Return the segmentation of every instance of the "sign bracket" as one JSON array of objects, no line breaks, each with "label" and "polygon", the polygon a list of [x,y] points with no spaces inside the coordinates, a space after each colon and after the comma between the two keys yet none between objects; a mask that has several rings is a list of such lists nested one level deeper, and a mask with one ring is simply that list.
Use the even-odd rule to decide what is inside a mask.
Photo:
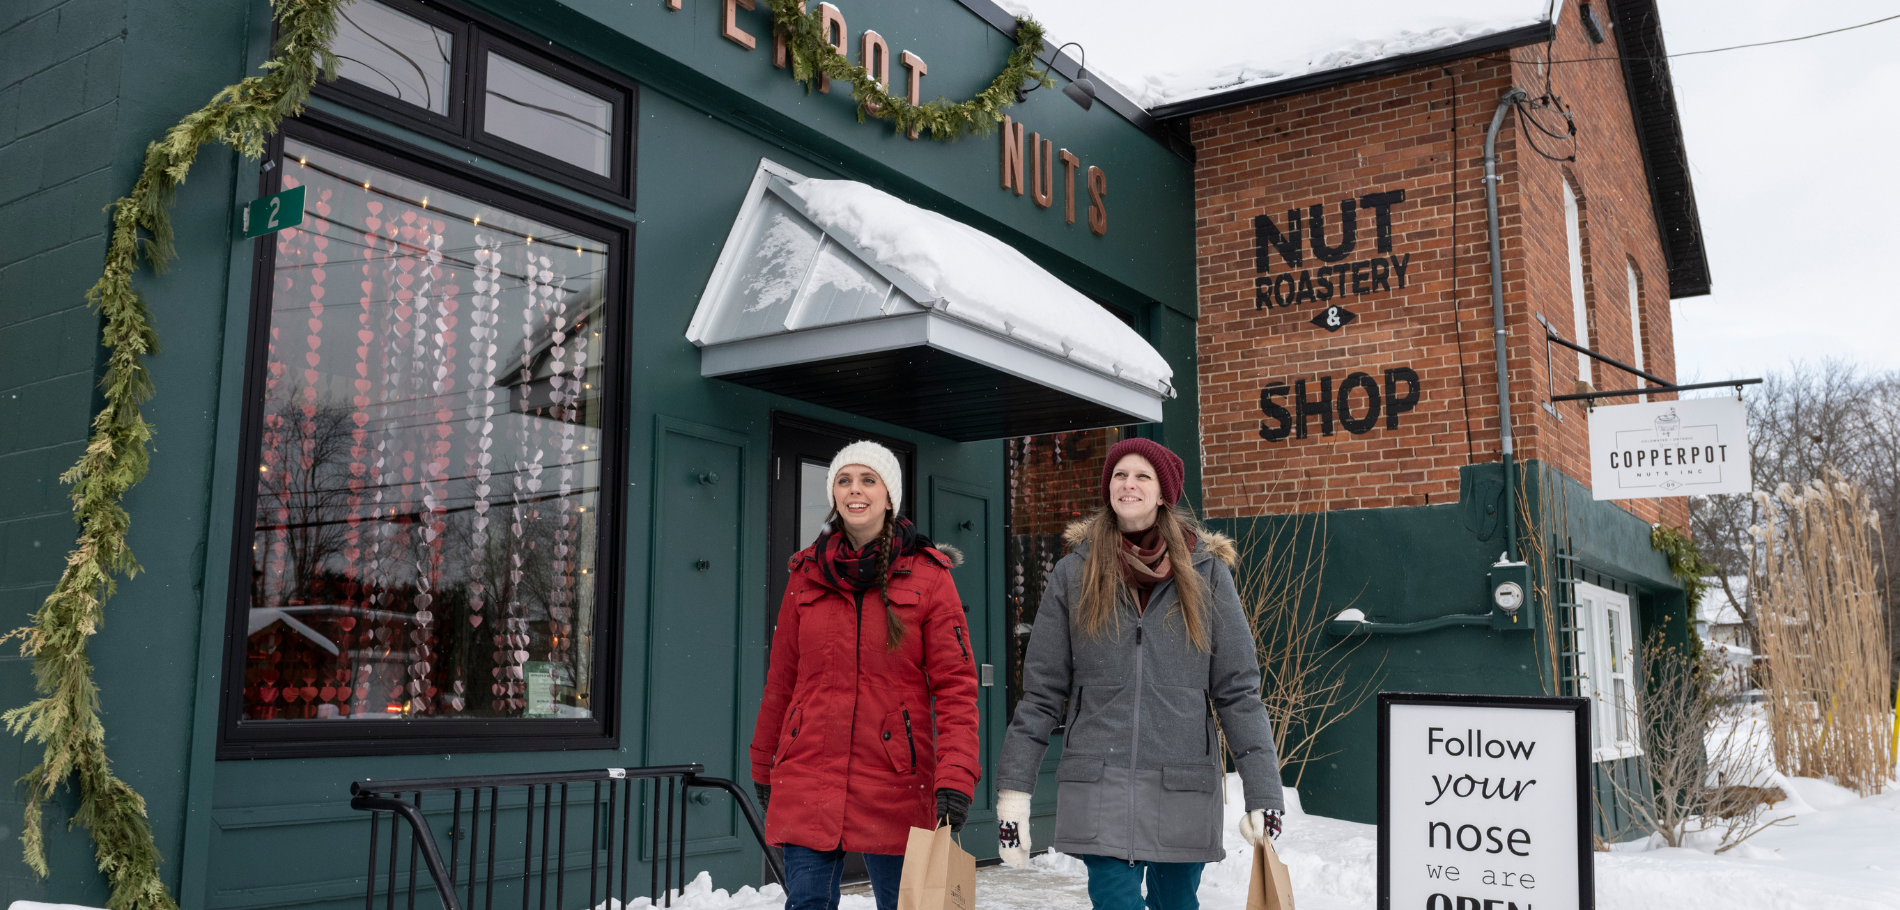
[{"label": "sign bracket", "polygon": [[1678,385],[1653,374],[1604,355],[1562,337],[1542,314],[1536,314],[1537,321],[1544,327],[1546,335],[1547,387],[1550,380],[1550,346],[1553,344],[1576,351],[1597,361],[1648,381],[1654,385],[1629,389],[1583,392],[1561,395],[1550,394],[1546,396],[1550,402],[1575,401],[1579,400],[1593,402],[1600,399],[1729,387],[1735,387],[1739,399],[1742,386],[1763,383],[1762,378],[1752,378]]}]

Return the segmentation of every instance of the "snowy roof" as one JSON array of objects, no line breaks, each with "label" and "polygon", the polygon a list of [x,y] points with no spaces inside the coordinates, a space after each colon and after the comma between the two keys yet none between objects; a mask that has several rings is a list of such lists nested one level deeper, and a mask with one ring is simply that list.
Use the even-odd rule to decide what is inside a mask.
[{"label": "snowy roof", "polygon": [[1336,0],[1330,3],[1240,2],[1233,0],[1183,0],[1159,6],[1096,0],[998,0],[1000,7],[1017,16],[1033,16],[1047,28],[1051,46],[1072,40],[1083,45],[1089,76],[1101,78],[1148,111],[1202,98],[1370,63],[1426,53],[1549,22],[1562,0],[1450,0],[1426,4],[1410,0]]},{"label": "snowy roof", "polygon": [[[981,231],[856,181],[808,179],[770,162],[762,162],[686,334],[702,351],[702,375],[725,377],[816,402],[868,377],[913,385],[920,379],[965,417],[955,427],[927,415],[911,420],[843,405],[832,405],[957,438],[998,438],[1032,432],[1158,421],[1163,400],[1174,397],[1171,366],[1146,340],[1101,305],[1063,283],[1012,247]],[[842,400],[898,413],[932,411],[914,402],[845,396]],[[998,414],[987,424],[973,416],[986,403],[969,397],[987,398]],[[828,365],[829,387],[813,387],[826,380],[813,365]],[[909,350],[902,358],[874,356]]]}]

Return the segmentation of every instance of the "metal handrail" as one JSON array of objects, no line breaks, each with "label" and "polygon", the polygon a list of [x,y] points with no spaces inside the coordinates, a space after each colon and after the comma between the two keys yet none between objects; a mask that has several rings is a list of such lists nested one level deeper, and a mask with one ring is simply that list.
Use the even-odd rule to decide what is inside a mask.
[{"label": "metal handrail", "polygon": [[[615,768],[436,778],[355,781],[351,785],[351,808],[371,813],[366,910],[378,910],[379,873],[383,880],[381,910],[396,910],[400,833],[397,818],[406,822],[410,838],[405,910],[414,910],[420,869],[425,869],[445,910],[492,910],[500,874],[504,891],[519,882],[523,910],[531,910],[537,847],[539,852],[539,907],[547,908],[548,879],[554,879],[555,908],[563,906],[568,877],[583,869],[568,870],[571,785],[594,785],[580,811],[591,809],[586,862],[590,907],[597,906],[601,883],[612,899],[616,865],[620,873],[619,899],[626,904],[631,871],[636,789],[651,801],[651,894],[655,905],[671,906],[672,894],[686,885],[686,863],[688,794],[693,788],[724,790],[732,796],[764,853],[771,875],[782,884],[783,864],[767,844],[762,821],[748,793],[731,780],[703,775],[703,764],[635,768]],[[454,792],[448,861],[424,815],[424,793]],[[386,870],[379,870],[380,812],[391,813]],[[501,831],[498,816],[525,806],[521,831]],[[526,804],[502,806],[504,788],[526,788]],[[512,849],[518,833],[521,856],[497,862],[497,847],[506,841]],[[488,802],[485,867],[481,865],[483,792]],[[468,829],[462,829],[464,793],[471,795]],[[537,807],[540,812],[540,845],[535,845]],[[460,865],[466,851],[468,868],[465,880]],[[620,842],[618,863],[615,858],[616,834]],[[605,880],[599,877],[605,856]],[[477,883],[485,884],[479,901]]]}]

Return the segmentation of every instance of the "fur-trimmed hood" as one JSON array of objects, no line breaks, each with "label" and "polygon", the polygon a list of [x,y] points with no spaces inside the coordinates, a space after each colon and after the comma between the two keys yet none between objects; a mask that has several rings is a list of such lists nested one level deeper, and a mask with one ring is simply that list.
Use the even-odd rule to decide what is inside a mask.
[{"label": "fur-trimmed hood", "polygon": [[[1202,529],[1204,533],[1200,537],[1195,553],[1196,561],[1204,557],[1218,558],[1232,570],[1236,567],[1238,555],[1237,547],[1231,537],[1210,529]],[[1087,544],[1097,517],[1090,517],[1071,523],[1064,532],[1064,541],[1072,552]]]}]

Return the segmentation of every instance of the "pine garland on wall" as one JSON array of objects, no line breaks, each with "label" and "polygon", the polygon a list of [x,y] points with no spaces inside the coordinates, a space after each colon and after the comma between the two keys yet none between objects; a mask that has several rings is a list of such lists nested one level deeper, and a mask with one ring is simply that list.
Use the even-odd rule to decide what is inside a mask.
[{"label": "pine garland on wall", "polygon": [[869,117],[891,121],[898,132],[915,135],[925,131],[937,140],[954,140],[971,133],[984,136],[1003,119],[1003,111],[1015,103],[1017,88],[1031,82],[1046,88],[1056,85],[1046,70],[1036,70],[1034,64],[1044,47],[1044,28],[1032,18],[1017,18],[1016,46],[1005,67],[986,89],[960,104],[941,97],[927,103],[912,105],[906,96],[892,94],[869,73],[866,60],[855,66],[826,39],[821,9],[805,12],[805,0],[767,0],[773,14],[775,32],[785,43],[793,76],[807,86],[807,92],[820,73],[832,81],[850,84],[860,123]]},{"label": "pine garland on wall", "polygon": [[22,653],[33,658],[39,699],[3,714],[9,731],[46,746],[41,762],[20,780],[27,788],[23,842],[26,863],[42,878],[49,875],[42,829],[44,803],[70,779],[81,801],[72,821],[90,829],[97,865],[110,884],[109,910],[176,910],[176,903],[161,879],[159,855],[141,796],[111,772],[86,643],[103,623],[103,606],[120,576],[131,578],[141,570],[126,541],[130,518],[123,505],[125,492],[147,474],[152,429],[140,411],[154,390],[144,359],[158,348],[147,305],[131,283],[140,261],[158,273],[175,254],[168,207],[203,145],[219,142],[255,160],[283,119],[299,113],[320,73],[335,74],[336,60],[329,50],[343,0],[271,0],[280,35],[264,73],[227,87],[148,146],[141,173],[130,193],[112,203],[112,229],[102,275],[86,295],[103,319],[101,344],[109,351],[101,387],[104,401],[83,456],[60,479],[72,486],[73,515],[81,530],[61,576],[29,626],[8,635],[23,638]]},{"label": "pine garland on wall", "polygon": [[[38,699],[0,715],[9,731],[46,747],[41,762],[18,781],[28,787],[22,841],[26,863],[42,878],[50,875],[43,836],[43,804],[71,780],[81,801],[72,821],[88,828],[95,844],[96,863],[110,883],[109,910],[178,910],[158,871],[161,861],[141,796],[111,772],[86,643],[103,624],[103,607],[121,577],[132,578],[141,570],[126,541],[130,522],[123,496],[148,473],[151,429],[140,408],[155,393],[145,358],[159,349],[147,304],[131,283],[141,261],[156,274],[176,255],[169,206],[203,145],[217,142],[256,160],[284,119],[299,114],[319,76],[334,78],[337,62],[330,50],[343,0],[270,0],[280,36],[262,74],[223,89],[148,146],[141,173],[130,192],[110,205],[112,230],[101,276],[86,295],[102,318],[101,344],[108,350],[100,407],[84,454],[60,479],[72,487],[73,514],[81,530],[62,574],[29,625],[0,639],[21,637],[23,654],[33,658]],[[803,12],[801,0],[770,0],[776,30],[785,40],[794,76],[809,87],[818,74],[850,84],[861,122],[867,116],[891,121],[899,132],[926,133],[941,141],[990,132],[1025,82],[1054,87],[1048,73],[1033,66],[1044,45],[1042,27],[1032,19],[1017,20],[1017,47],[991,86],[961,104],[942,98],[916,105],[890,92],[823,40],[821,14]]]}]

